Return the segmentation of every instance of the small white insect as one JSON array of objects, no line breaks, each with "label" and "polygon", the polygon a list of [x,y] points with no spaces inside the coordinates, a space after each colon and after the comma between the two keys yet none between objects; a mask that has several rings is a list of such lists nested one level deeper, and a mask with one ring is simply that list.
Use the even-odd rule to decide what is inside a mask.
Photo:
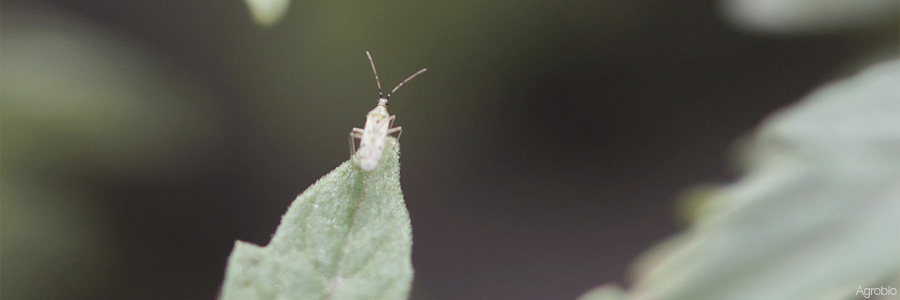
[{"label": "small white insect", "polygon": [[397,139],[402,133],[402,127],[391,127],[396,116],[388,113],[387,108],[391,95],[399,89],[404,84],[413,78],[427,70],[424,68],[413,74],[401,82],[384,98],[382,90],[375,66],[370,54],[367,50],[366,52],[374,73],[379,92],[379,98],[377,101],[377,106],[367,114],[366,122],[364,128],[353,128],[349,134],[351,159],[355,152],[355,146],[354,139],[360,139],[359,156],[359,165],[365,171],[371,171],[375,169],[380,161],[384,148],[384,146],[387,135],[394,133],[398,133]]}]

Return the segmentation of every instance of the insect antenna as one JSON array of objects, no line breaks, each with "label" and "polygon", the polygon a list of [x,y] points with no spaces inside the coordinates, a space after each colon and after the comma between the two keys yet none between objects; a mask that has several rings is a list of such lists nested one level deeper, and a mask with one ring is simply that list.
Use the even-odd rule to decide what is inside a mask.
[{"label": "insect antenna", "polygon": [[383,98],[382,90],[379,78],[377,74],[377,71],[374,64],[371,54],[367,50],[366,53],[370,62],[375,78],[378,87],[379,93],[379,98]]},{"label": "insect antenna", "polygon": [[389,93],[388,94],[386,98],[387,99],[389,100],[391,95],[395,92],[402,86],[413,78],[427,70],[427,68],[424,68],[411,75],[401,82]]}]

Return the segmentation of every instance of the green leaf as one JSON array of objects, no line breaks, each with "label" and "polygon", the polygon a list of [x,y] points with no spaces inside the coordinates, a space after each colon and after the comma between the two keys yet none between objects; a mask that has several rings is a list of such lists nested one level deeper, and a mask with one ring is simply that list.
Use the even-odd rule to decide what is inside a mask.
[{"label": "green leaf", "polygon": [[895,60],[874,66],[849,79],[826,85],[798,104],[772,116],[759,129],[745,152],[746,173],[738,182],[709,193],[689,228],[644,255],[634,269],[634,283],[627,299],[717,300],[730,299],[814,299],[821,300],[862,298],[861,289],[900,286],[900,217],[900,61]]},{"label": "green leaf", "polygon": [[410,219],[403,198],[399,180],[399,145],[394,138],[388,138],[388,146],[376,170],[369,172],[361,171],[355,157],[345,162],[311,186],[296,198],[284,216],[270,243],[264,248],[238,240],[230,257],[220,299],[252,300],[257,299],[407,299],[412,279],[411,250],[412,243]]}]

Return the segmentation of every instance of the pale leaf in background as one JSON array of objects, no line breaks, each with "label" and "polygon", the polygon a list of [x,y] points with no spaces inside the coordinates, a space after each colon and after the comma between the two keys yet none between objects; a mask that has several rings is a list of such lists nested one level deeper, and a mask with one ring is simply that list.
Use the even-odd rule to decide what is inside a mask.
[{"label": "pale leaf in background", "polygon": [[739,27],[749,30],[784,34],[826,32],[876,25],[891,20],[896,20],[900,6],[900,1],[892,0],[860,0],[856,1],[834,0],[723,0],[721,3],[723,12],[729,20]]},{"label": "pale leaf in background", "polygon": [[270,27],[278,23],[284,16],[288,10],[290,2],[290,0],[245,0],[246,3],[255,22],[260,25],[266,27]]},{"label": "pale leaf in background", "polygon": [[[633,284],[628,299],[740,300],[765,299],[855,299],[859,287],[899,286],[900,258],[900,217],[900,104],[900,61],[894,60],[873,66],[853,77],[821,88],[796,105],[773,115],[759,128],[746,152],[747,173],[737,182],[713,192],[700,208],[690,228],[651,250],[635,266]],[[618,299],[610,297],[588,297],[608,290],[600,289],[585,295],[582,299]]]}]

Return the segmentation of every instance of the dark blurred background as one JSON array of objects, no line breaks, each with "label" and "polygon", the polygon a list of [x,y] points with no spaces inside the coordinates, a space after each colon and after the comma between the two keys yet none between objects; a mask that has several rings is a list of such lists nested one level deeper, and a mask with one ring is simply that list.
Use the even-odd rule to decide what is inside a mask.
[{"label": "dark blurred background", "polygon": [[820,84],[844,74],[882,45],[897,45],[897,20],[860,29],[804,34],[764,34],[731,24],[715,1],[294,1],[282,21],[268,29],[255,24],[243,2],[63,0],[2,1],[2,119],[2,299],[214,299],[223,278],[226,260],[236,239],[265,245],[294,196],[348,158],[347,135],[351,127],[361,127],[378,94],[364,51],[371,51],[387,88],[424,66],[430,70],[396,93],[390,109],[403,129],[401,181],[413,224],[415,280],[411,299],[571,299],[602,282],[624,282],[627,265],[645,249],[681,227],[676,212],[678,196],[692,186],[727,182],[737,176],[730,159],[734,144],[769,113],[803,96]]}]

